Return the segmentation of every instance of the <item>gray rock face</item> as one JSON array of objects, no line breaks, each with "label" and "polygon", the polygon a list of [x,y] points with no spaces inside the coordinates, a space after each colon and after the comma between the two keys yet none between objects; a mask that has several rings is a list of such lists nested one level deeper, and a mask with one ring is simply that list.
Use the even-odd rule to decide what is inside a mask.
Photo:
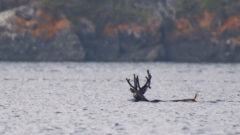
[{"label": "gray rock face", "polygon": [[[43,9],[37,1],[25,6],[20,6],[14,9],[0,12],[0,60],[27,61],[169,61],[192,62],[240,62],[240,42],[239,29],[240,15],[234,15],[224,20],[220,18],[213,12],[205,11],[196,16],[192,12],[186,13],[186,16],[178,16],[177,7],[177,2],[174,0],[150,0],[146,1],[132,0],[133,1],[126,0],[127,6],[122,5],[113,11],[113,6],[108,6],[108,10],[103,10],[99,13],[91,9],[92,17],[82,14],[73,19],[68,14],[63,11],[60,13]],[[124,19],[125,12],[130,12],[130,18]],[[114,20],[112,15],[118,15]],[[97,17],[93,18],[96,12]],[[131,17],[135,18],[132,22]],[[30,0],[24,0],[25,3]]]},{"label": "gray rock face", "polygon": [[[65,60],[70,61],[82,61],[85,57],[85,53],[80,41],[78,37],[71,29],[71,25],[61,28],[55,27],[53,24],[54,29],[47,31],[47,29],[41,34],[37,36],[32,33],[37,31],[37,29],[30,27],[32,21],[37,25],[33,27],[38,27],[37,13],[36,8],[32,7],[20,7],[13,10],[6,11],[0,14],[0,60],[25,61],[61,61]],[[46,35],[53,30],[57,29],[57,28],[61,30],[57,30],[50,38],[46,38]],[[16,23],[16,16],[25,22],[22,23],[26,22],[26,26],[25,24],[19,25],[21,24]],[[43,28],[45,30],[45,27],[40,27],[40,32]],[[59,25],[63,24],[60,21]],[[20,31],[20,26],[23,27]]]},{"label": "gray rock face", "polygon": [[84,59],[84,52],[82,47],[76,35],[67,33],[62,33],[55,35],[55,37],[54,38],[43,42],[43,41],[37,38],[32,37],[32,35],[27,34],[23,36],[16,35],[16,36],[13,40],[9,37],[5,37],[0,40],[0,60],[24,61],[61,61],[65,60],[70,61],[80,61]]}]

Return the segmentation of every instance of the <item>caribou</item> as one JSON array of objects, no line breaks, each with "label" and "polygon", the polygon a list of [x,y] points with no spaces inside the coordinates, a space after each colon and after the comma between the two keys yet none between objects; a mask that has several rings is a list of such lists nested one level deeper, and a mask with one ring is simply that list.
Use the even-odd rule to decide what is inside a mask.
[{"label": "caribou", "polygon": [[132,93],[133,97],[137,103],[137,101],[143,101],[155,103],[160,102],[196,102],[199,95],[197,92],[194,97],[195,98],[186,99],[170,100],[157,100],[159,99],[152,100],[148,100],[144,95],[149,87],[150,90],[151,88],[151,82],[152,76],[149,71],[148,69],[147,71],[146,81],[145,84],[142,86],[140,86],[139,78],[138,76],[134,74],[133,77],[133,84],[132,84],[130,79],[128,78],[126,78],[126,80],[130,87],[130,92]]}]

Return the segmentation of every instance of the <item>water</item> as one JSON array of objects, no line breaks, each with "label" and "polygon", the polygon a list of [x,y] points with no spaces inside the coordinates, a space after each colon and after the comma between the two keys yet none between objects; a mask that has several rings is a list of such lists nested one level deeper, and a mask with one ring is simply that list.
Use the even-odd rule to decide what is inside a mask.
[{"label": "water", "polygon": [[[179,135],[184,134],[194,134],[198,135],[205,134],[225,134],[233,135],[240,134],[240,64],[206,64],[152,63],[0,63],[0,135],[43,135],[70,134],[74,135],[83,134],[143,134],[174,134]],[[149,99],[159,99],[166,100],[171,99],[192,98],[197,91],[200,95],[197,103],[177,103],[167,102],[161,103],[133,102],[128,85],[125,80],[126,77],[132,77],[133,72],[140,76],[141,84],[143,84],[147,68],[152,74],[152,89],[147,91],[146,96]]]}]

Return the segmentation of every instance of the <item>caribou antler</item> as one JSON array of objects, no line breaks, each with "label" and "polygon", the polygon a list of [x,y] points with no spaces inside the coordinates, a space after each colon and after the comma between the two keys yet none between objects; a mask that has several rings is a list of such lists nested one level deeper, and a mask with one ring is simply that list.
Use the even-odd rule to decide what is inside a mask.
[{"label": "caribou antler", "polygon": [[136,101],[140,101],[155,102],[196,102],[197,97],[199,96],[198,93],[196,93],[194,98],[192,99],[187,99],[173,100],[169,100],[165,101],[161,100],[148,100],[148,99],[144,97],[144,95],[149,87],[150,90],[151,88],[151,79],[152,77],[148,69],[147,71],[146,82],[142,87],[140,86],[139,77],[134,74],[133,77],[133,79],[134,85],[131,84],[130,79],[126,78],[127,81],[130,87],[130,90],[133,95],[133,96]]},{"label": "caribou antler", "polygon": [[149,71],[150,70],[147,70],[147,74],[146,78],[147,80],[143,87],[140,86],[139,77],[134,74],[133,77],[134,85],[131,84],[130,79],[126,78],[127,81],[130,86],[130,91],[132,92],[133,96],[134,97],[136,101],[150,101],[148,100],[144,97],[144,95],[147,90],[147,88],[152,88],[150,87],[151,79],[151,75]]},{"label": "caribou antler", "polygon": [[147,90],[147,88],[151,89],[150,85],[151,83],[151,79],[152,77],[148,69],[147,72],[148,77],[147,75],[146,77],[147,80],[144,86],[140,88],[141,93],[144,94],[145,94],[145,93]]}]

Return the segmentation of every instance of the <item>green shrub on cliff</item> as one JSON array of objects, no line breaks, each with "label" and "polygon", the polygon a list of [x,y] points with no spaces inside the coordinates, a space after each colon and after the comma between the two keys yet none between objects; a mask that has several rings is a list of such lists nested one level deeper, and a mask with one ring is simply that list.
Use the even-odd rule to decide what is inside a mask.
[{"label": "green shrub on cliff", "polygon": [[32,1],[34,0],[0,0],[0,12],[6,10],[10,9],[23,5],[27,4]]},{"label": "green shrub on cliff", "polygon": [[149,14],[143,11],[139,8],[132,8],[127,6],[123,3],[119,3],[121,4],[116,5],[112,10],[109,15],[109,19],[113,21],[114,22],[118,22],[122,23],[120,22],[137,21],[135,20],[141,21],[145,21],[149,16]]},{"label": "green shrub on cliff", "polygon": [[101,21],[111,21],[112,23],[117,22],[125,22],[140,21],[144,21],[149,15],[145,12],[143,12],[140,8],[134,7],[134,8],[124,0],[80,0],[82,1],[74,0],[40,0],[41,5],[45,8],[52,11],[57,12],[62,12],[67,15],[67,17],[71,19],[74,23],[74,20],[78,17],[85,17],[93,20],[97,20],[101,19]]},{"label": "green shrub on cliff", "polygon": [[3,11],[5,8],[3,1],[0,1],[0,11]]},{"label": "green shrub on cliff", "polygon": [[238,0],[201,0],[178,0],[177,3],[177,10],[178,14],[182,15],[191,14],[196,14],[200,13],[204,11],[208,11],[213,12],[220,16],[225,17],[229,15],[239,13],[240,9],[240,1]]}]

